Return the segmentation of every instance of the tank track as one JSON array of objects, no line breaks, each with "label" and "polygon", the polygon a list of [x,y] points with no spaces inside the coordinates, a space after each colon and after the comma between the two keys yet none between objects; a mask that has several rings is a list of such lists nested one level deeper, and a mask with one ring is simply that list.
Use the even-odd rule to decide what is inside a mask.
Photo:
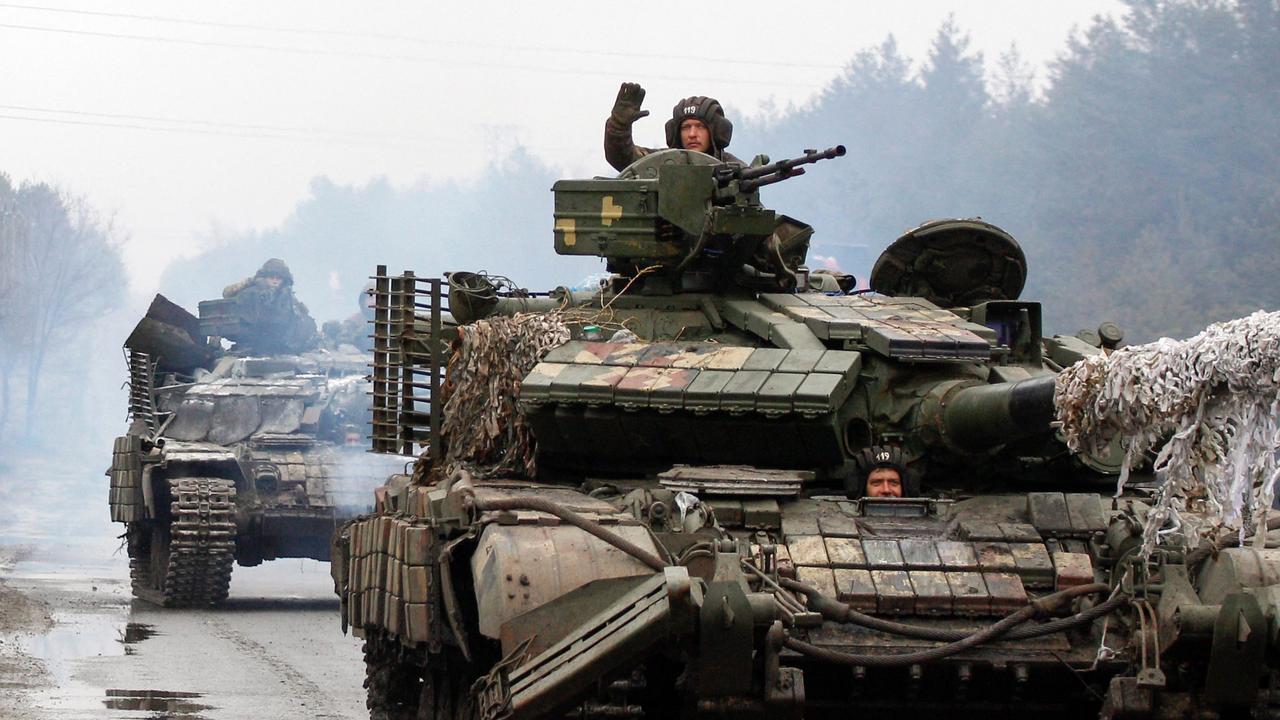
[{"label": "tank track", "polygon": [[226,599],[235,557],[235,489],[233,481],[216,478],[180,478],[168,479],[171,502],[170,511],[168,559],[162,584],[155,582],[153,565],[149,556],[131,558],[131,572],[134,594],[148,601],[167,607],[189,607],[216,604]]},{"label": "tank track", "polygon": [[[401,646],[399,642],[382,631],[368,630],[362,649],[365,660],[366,677],[363,684],[367,692],[366,707],[369,711],[371,720],[415,720],[424,716],[419,710],[421,680],[419,676],[419,670],[411,660],[409,651]],[[450,718],[435,718],[428,715],[431,720],[453,720]]]}]

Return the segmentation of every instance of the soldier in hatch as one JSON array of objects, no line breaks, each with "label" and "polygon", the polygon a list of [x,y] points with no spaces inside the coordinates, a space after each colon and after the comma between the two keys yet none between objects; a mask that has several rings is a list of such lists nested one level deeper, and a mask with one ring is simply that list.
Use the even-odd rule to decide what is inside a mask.
[{"label": "soldier in hatch", "polygon": [[893,498],[910,497],[916,495],[918,490],[912,481],[901,452],[898,448],[887,446],[878,446],[866,449],[860,454],[859,461],[863,483],[860,488],[862,497],[877,498]]},{"label": "soldier in hatch", "polygon": [[[672,117],[665,126],[667,144],[669,148],[690,150],[705,153],[723,161],[744,164],[737,158],[725,151],[732,137],[732,123],[726,118],[722,107],[716,99],[703,96],[693,96],[681,100],[674,106]],[[632,124],[650,113],[641,109],[646,90],[636,83],[622,83],[611,116],[606,120],[604,142],[605,156],[611,166],[620,171],[636,160],[654,151],[654,149],[636,146],[632,139]]]},{"label": "soldier in hatch", "polygon": [[318,338],[315,323],[304,304],[293,295],[293,277],[286,264],[281,259],[271,258],[252,276],[226,287],[222,297],[237,300],[236,308],[247,333],[237,341],[254,351],[269,353],[293,353],[302,352],[315,346]]},{"label": "soldier in hatch", "polygon": [[374,308],[373,283],[369,282],[361,290],[357,298],[359,311],[342,321],[328,321],[324,323],[322,330],[323,339],[327,348],[334,350],[345,344],[350,345],[363,352],[371,351],[373,346],[370,330],[370,323],[374,317]]}]

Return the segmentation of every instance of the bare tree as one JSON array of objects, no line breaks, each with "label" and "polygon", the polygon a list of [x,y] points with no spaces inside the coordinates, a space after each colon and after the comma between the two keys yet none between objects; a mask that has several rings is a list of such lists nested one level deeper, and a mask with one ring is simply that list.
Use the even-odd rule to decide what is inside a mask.
[{"label": "bare tree", "polygon": [[101,219],[83,198],[74,197],[46,183],[24,184],[15,191],[9,186],[7,205],[0,204],[0,212],[8,211],[0,228],[5,256],[0,274],[0,386],[0,428],[8,418],[11,380],[19,365],[25,372],[26,431],[32,431],[38,413],[41,384],[52,349],[70,341],[90,322],[114,308],[124,297],[123,268],[118,244],[112,224]]}]

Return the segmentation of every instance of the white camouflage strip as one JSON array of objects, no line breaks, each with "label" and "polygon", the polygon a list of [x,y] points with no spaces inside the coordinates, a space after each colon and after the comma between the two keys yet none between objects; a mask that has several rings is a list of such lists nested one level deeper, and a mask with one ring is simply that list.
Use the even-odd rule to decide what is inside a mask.
[{"label": "white camouflage strip", "polygon": [[[1056,380],[1055,405],[1069,447],[1074,451],[1100,451],[1117,436],[1125,445],[1127,462],[1149,451],[1156,453],[1154,468],[1164,479],[1145,527],[1143,552],[1150,553],[1166,533],[1207,534],[1224,528],[1245,537],[1270,509],[1278,477],[1277,454],[1280,449],[1280,312],[1258,311],[1244,318],[1212,325],[1194,337],[1180,341],[1165,338],[1149,344],[1122,348],[1109,355],[1091,356],[1065,369]],[[1118,481],[1118,493],[1128,478],[1128,462]],[[1198,512],[1183,513],[1189,506]]]}]

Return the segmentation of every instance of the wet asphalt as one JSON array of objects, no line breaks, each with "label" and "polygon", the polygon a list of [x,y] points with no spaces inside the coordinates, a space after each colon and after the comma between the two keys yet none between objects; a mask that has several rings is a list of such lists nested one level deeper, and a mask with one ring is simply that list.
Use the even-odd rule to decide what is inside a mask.
[{"label": "wet asphalt", "polygon": [[326,563],[296,560],[271,561],[254,568],[235,568],[229,600],[217,609],[168,611],[130,597],[127,562],[115,536],[118,527],[89,515],[73,524],[60,523],[53,533],[49,522],[28,522],[0,529],[0,549],[24,548],[23,558],[0,576],[9,590],[42,604],[53,621],[50,628],[25,633],[0,628],[6,660],[37,669],[22,679],[0,677],[0,714],[15,720],[42,720],[46,718],[226,720],[253,718],[366,718],[360,640],[340,633],[337,603]]}]

